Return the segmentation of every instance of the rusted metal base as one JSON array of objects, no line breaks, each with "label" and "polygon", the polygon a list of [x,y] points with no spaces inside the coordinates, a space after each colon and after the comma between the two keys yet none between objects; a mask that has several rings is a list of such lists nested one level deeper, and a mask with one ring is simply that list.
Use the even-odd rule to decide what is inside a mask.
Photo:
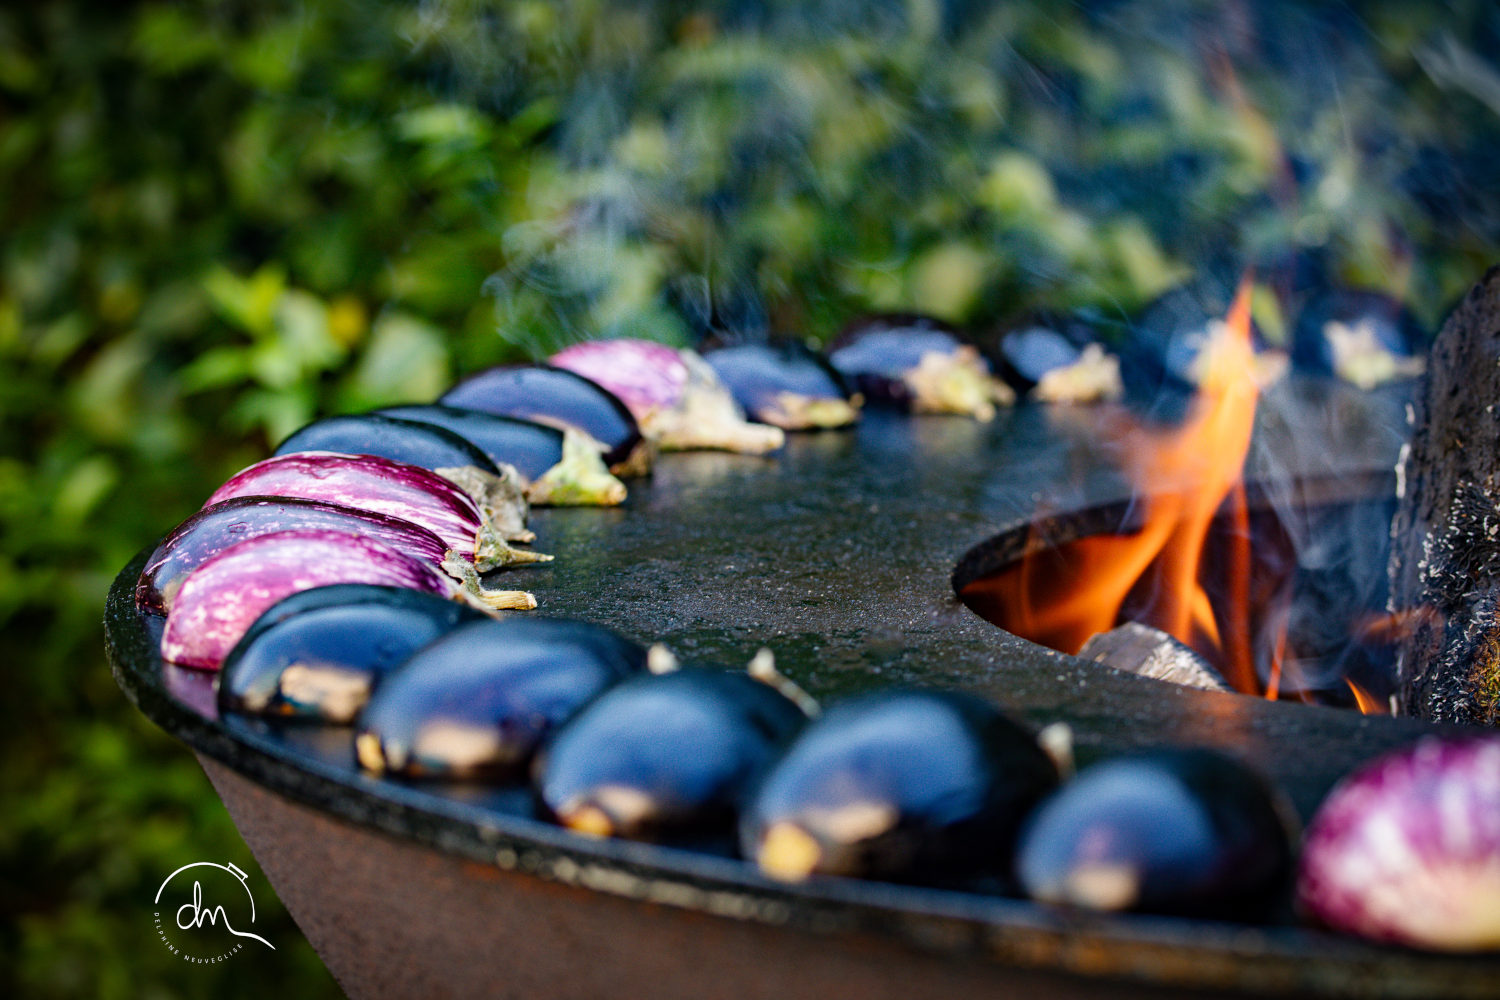
[{"label": "rusted metal base", "polygon": [[1217,994],[1054,974],[919,951],[867,933],[808,933],[657,902],[608,895],[464,860],[339,821],[268,791],[201,754],[202,765],[281,899],[346,993],[355,998],[466,997],[691,1000],[728,996],[746,1000],[912,1000],[927,997],[1031,997],[1076,1000],[1147,998],[1186,1000]]}]

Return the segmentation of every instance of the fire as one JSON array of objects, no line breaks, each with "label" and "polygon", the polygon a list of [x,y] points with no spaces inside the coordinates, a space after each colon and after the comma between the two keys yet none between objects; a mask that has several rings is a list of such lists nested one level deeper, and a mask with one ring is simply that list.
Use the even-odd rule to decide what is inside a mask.
[{"label": "fire", "polygon": [[1390,714],[1389,706],[1383,703],[1375,696],[1346,676],[1345,682],[1353,696],[1361,713],[1368,715],[1373,714],[1377,715]]},{"label": "fire", "polygon": [[[1115,627],[1129,602],[1129,616],[1152,625],[1211,656],[1237,690],[1260,693],[1253,642],[1249,511],[1242,476],[1251,441],[1258,395],[1250,323],[1250,281],[1244,280],[1225,319],[1202,356],[1200,387],[1185,422],[1169,430],[1147,429],[1120,414],[1106,431],[1121,444],[1124,468],[1138,501],[1140,528],[1134,533],[1088,536],[1060,549],[1036,545],[1015,573],[983,581],[985,603],[998,609],[996,620],[1011,631],[1066,652],[1076,652],[1091,635]],[[1230,530],[1211,542],[1210,529],[1216,517],[1227,517]],[[1274,641],[1272,670],[1279,670],[1285,635]],[[1213,581],[1213,595],[1204,581]]]}]

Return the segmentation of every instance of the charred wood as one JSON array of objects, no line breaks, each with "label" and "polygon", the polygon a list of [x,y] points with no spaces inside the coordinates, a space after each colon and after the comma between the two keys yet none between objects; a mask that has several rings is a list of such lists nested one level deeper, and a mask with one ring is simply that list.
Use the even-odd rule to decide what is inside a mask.
[{"label": "charred wood", "polygon": [[1079,652],[1080,657],[1121,670],[1186,686],[1216,691],[1231,691],[1230,687],[1213,667],[1189,647],[1166,633],[1138,622],[1129,622],[1108,631],[1096,634],[1087,641]]},{"label": "charred wood", "polygon": [[1399,711],[1429,720],[1494,726],[1500,723],[1500,268],[1492,268],[1446,321],[1431,349],[1426,380],[1412,410],[1413,438],[1398,467],[1398,507],[1392,526],[1389,609],[1409,623],[1396,653]]}]

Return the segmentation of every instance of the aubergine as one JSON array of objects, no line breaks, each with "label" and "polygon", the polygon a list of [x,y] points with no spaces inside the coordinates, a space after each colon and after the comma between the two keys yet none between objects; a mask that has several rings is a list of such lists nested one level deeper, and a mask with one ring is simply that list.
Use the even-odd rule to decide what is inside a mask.
[{"label": "aubergine", "polygon": [[136,605],[141,609],[165,615],[184,578],[194,569],[229,546],[265,534],[292,529],[326,529],[362,533],[407,554],[440,567],[455,556],[443,540],[424,527],[387,515],[324,502],[292,498],[247,496],[230,499],[205,508],[180,524],[160,543],[149,558],[135,588]]},{"label": "aubergine", "polygon": [[563,619],[509,619],[466,624],[424,648],[383,680],[358,720],[355,746],[359,763],[370,772],[417,780],[512,782],[523,778],[537,748],[553,729],[610,686],[646,669],[646,649],[601,627]]},{"label": "aubergine", "polygon": [[459,555],[473,560],[480,571],[514,563],[538,561],[535,554],[518,551],[506,544],[505,534],[465,491],[428,469],[379,457],[321,452],[310,452],[274,457],[255,464],[234,475],[208,498],[205,508],[237,497],[256,496],[285,497],[327,502],[410,521],[430,530]]},{"label": "aubergine", "polygon": [[1487,734],[1459,737],[1427,737],[1412,746],[1382,756],[1341,781],[1318,808],[1304,839],[1297,882],[1297,904],[1304,913],[1332,929],[1376,940],[1431,950],[1462,952],[1500,949],[1500,735]]},{"label": "aubergine", "polygon": [[273,454],[278,456],[304,452],[331,452],[381,457],[425,468],[455,483],[470,496],[494,522],[509,532],[523,531],[528,511],[517,471],[492,459],[484,450],[455,432],[428,422],[399,419],[383,412],[336,416],[317,420],[301,428],[278,445]]},{"label": "aubergine", "polygon": [[666,841],[691,835],[731,832],[747,789],[806,720],[802,709],[769,685],[742,672],[687,668],[629,679],[601,695],[560,728],[537,757],[533,771],[536,794],[547,812],[565,827],[590,835]]},{"label": "aubergine", "polygon": [[484,591],[472,582],[463,586],[434,567],[363,535],[315,529],[282,531],[239,542],[206,561],[185,578],[166,621],[161,646],[163,659],[181,666],[217,671],[224,657],[261,614],[282,598],[306,589],[340,583],[369,583],[411,588],[470,603],[482,609],[534,609],[535,598],[523,591]]},{"label": "aubergine", "polygon": [[428,644],[462,624],[483,619],[483,614],[471,608],[424,592],[395,587],[344,584],[305,590],[272,606],[257,619],[224,659],[218,684],[219,707],[224,711],[283,719],[341,725],[352,723],[383,675]]},{"label": "aubergine", "polygon": [[894,689],[840,702],[806,727],[758,786],[739,826],[742,852],[772,878],[795,882],[820,874],[906,881],[1005,873],[1011,843],[1026,813],[1059,782],[1057,767],[1032,734],[981,698],[957,692]]},{"label": "aubergine", "polygon": [[918,413],[966,415],[985,422],[994,418],[997,404],[1008,405],[1016,400],[1012,389],[996,377],[977,348],[963,339],[954,328],[934,318],[911,314],[881,314],[854,321],[835,338],[828,360],[869,403],[900,407]]},{"label": "aubergine", "polygon": [[[1208,364],[1208,350],[1221,336],[1235,296],[1234,286],[1208,278],[1169,290],[1148,304],[1132,321],[1120,344],[1120,370],[1125,399],[1147,415],[1173,423],[1184,415],[1203,378]],[[1263,388],[1278,381],[1290,365],[1286,353],[1268,344],[1261,327],[1252,319],[1250,326],[1255,381]]]},{"label": "aubergine", "polygon": [[821,355],[796,342],[739,344],[710,351],[702,356],[751,419],[790,431],[845,427],[858,419],[861,398],[850,391],[844,377]]},{"label": "aubergine", "polygon": [[1136,911],[1242,919],[1268,915],[1285,896],[1290,880],[1296,824],[1290,808],[1262,776],[1219,752],[1194,748],[1153,750],[1121,756],[1088,767],[1036,809],[1022,834],[1016,860],[1017,875],[1028,894],[1045,903],[1102,911]]},{"label": "aubergine", "polygon": [[1424,329],[1405,304],[1387,295],[1370,290],[1329,289],[1309,300],[1300,311],[1292,336],[1292,363],[1302,370],[1321,375],[1336,377],[1367,390],[1388,382],[1420,376],[1425,370],[1426,354]]},{"label": "aubergine", "polygon": [[784,433],[780,428],[746,422],[745,413],[703,358],[691,350],[676,350],[665,345],[638,339],[622,338],[576,344],[552,356],[551,363],[589,378],[614,394],[631,410],[644,434],[663,450],[721,450],[749,454],[765,454],[784,445]]},{"label": "aubergine", "polygon": [[997,352],[1000,373],[1018,393],[1037,401],[1063,403],[1087,403],[1120,399],[1123,393],[1118,359],[1099,343],[1088,326],[1080,321],[1038,317],[1036,321],[1018,326],[1000,337]]},{"label": "aubergine", "polygon": [[557,427],[577,429],[599,443],[605,464],[617,476],[644,475],[651,466],[651,450],[630,410],[613,393],[580,374],[550,365],[532,364],[494,367],[460,381],[437,401],[442,405],[521,419]]},{"label": "aubergine", "polygon": [[394,406],[377,411],[380,415],[438,428],[469,441],[493,461],[514,467],[526,481],[524,492],[528,502],[540,506],[614,506],[624,501],[627,488],[609,472],[591,438],[573,430],[564,430],[537,422],[436,404]]}]

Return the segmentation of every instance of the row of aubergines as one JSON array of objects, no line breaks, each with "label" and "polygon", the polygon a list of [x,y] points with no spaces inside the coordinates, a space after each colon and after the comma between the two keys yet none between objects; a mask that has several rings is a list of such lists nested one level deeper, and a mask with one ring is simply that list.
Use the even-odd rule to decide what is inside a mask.
[{"label": "row of aubergines", "polygon": [[547,561],[552,557],[525,547],[536,539],[526,525],[532,505],[617,505],[627,497],[624,479],[649,473],[657,451],[711,449],[761,454],[781,447],[786,430],[835,427],[853,422],[865,397],[923,412],[953,412],[988,418],[1008,391],[972,346],[923,320],[884,316],[850,333],[829,359],[804,348],[736,347],[700,354],[629,338],[581,344],[559,352],[546,364],[493,368],[461,382],[432,404],[398,406],[317,420],[283,440],[272,457],[236,473],[209,498],[203,509],[176,528],[151,555],[136,590],[141,609],[167,616],[161,655],[180,666],[212,670],[260,614],[282,597],[317,586],[348,583],[402,586],[489,610],[535,608],[535,597],[524,590],[489,590],[480,574]]},{"label": "row of aubergines", "polygon": [[1500,737],[1426,741],[1374,762],[1333,790],[1303,837],[1289,805],[1264,777],[1232,757],[1199,748],[1162,748],[1110,757],[1073,774],[1064,726],[1033,733],[981,698],[953,691],[899,688],[837,700],[826,711],[782,675],[765,649],[743,670],[680,663],[668,652],[582,622],[517,615],[496,619],[429,594],[389,587],[345,584],[307,590],[276,603],[255,622],[224,660],[218,695],[222,712],[346,728],[363,771],[400,782],[530,787],[536,814],[579,833],[678,845],[727,844],[765,876],[785,883],[840,876],[1024,895],[1049,906],[1076,910],[1160,913],[1246,922],[1282,920],[1293,906],[1305,921],[1383,941],[1437,950],[1500,948],[1494,916],[1500,897]]}]

